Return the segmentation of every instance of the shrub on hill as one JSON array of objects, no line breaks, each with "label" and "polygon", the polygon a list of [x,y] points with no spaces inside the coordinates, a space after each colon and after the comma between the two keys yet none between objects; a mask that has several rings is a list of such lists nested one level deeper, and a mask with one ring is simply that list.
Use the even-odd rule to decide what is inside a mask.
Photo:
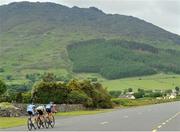
[{"label": "shrub on hill", "polygon": [[1,80],[0,81],[0,95],[4,94],[6,92],[7,88],[6,84]]},{"label": "shrub on hill", "polygon": [[109,94],[114,98],[116,98],[120,96],[122,92],[123,91],[110,91]]},{"label": "shrub on hill", "polygon": [[4,72],[5,70],[4,69],[0,67],[0,72]]},{"label": "shrub on hill", "polygon": [[37,103],[49,103],[50,101],[54,101],[56,103],[60,103],[58,104],[65,103],[66,103],[67,95],[70,91],[69,90],[66,86],[65,84],[53,82],[47,82],[41,81],[43,82],[36,83],[33,88],[32,90],[32,94],[33,100]]},{"label": "shrub on hill", "polygon": [[52,82],[46,82],[42,81],[34,85],[32,92],[32,97],[35,103],[47,103],[50,101],[52,101],[59,104],[66,103],[75,104],[79,104],[77,103],[83,104],[88,107],[99,108],[111,108],[112,106],[111,97],[108,93],[106,89],[103,88],[101,84],[97,83],[93,83],[89,81],[83,80],[85,81],[72,80],[68,83],[59,83],[54,81]]}]

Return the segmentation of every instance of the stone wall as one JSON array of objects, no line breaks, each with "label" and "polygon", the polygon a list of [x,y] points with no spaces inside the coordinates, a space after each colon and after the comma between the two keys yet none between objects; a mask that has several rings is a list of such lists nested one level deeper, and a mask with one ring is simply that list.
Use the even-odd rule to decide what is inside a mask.
[{"label": "stone wall", "polygon": [[[11,104],[14,106],[14,109],[0,109],[0,116],[7,117],[23,116],[26,116],[27,114],[26,109],[28,104],[24,104],[15,103]],[[81,104],[58,104],[57,103],[56,108],[58,112],[63,112],[76,111],[88,109]]]},{"label": "stone wall", "polygon": [[60,104],[62,105],[58,105],[56,106],[58,111],[63,112],[74,111],[83,110],[87,109],[81,104]]},{"label": "stone wall", "polygon": [[[86,108],[81,104],[56,104],[56,108],[58,112],[65,112],[72,111],[85,110]],[[26,111],[27,105],[29,104],[24,104],[14,103],[13,105],[18,108],[24,111]],[[43,105],[45,104],[38,104],[35,106]]]}]

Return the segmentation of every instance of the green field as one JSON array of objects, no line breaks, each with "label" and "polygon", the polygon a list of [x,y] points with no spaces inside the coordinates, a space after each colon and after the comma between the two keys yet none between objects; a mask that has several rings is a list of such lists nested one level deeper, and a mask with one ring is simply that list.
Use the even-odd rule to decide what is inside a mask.
[{"label": "green field", "polygon": [[21,126],[25,125],[26,123],[27,118],[25,117],[0,117],[0,129],[4,128],[8,128],[12,127]]},{"label": "green field", "polygon": [[155,75],[149,76],[135,77],[122,79],[112,80],[107,80],[102,82],[103,86],[107,87],[107,88],[109,91],[114,90],[121,90],[129,88],[134,88],[132,89],[137,90],[139,88],[155,90],[156,89],[160,90],[171,89],[175,88],[176,86],[180,86],[180,75],[170,74],[157,74]]}]

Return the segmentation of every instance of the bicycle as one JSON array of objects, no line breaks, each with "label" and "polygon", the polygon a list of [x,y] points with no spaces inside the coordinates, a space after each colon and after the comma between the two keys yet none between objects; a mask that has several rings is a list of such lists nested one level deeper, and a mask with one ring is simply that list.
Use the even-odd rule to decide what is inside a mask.
[{"label": "bicycle", "polygon": [[55,119],[53,113],[48,113],[46,117],[48,125],[51,126],[52,129],[55,125]]},{"label": "bicycle", "polygon": [[32,120],[32,116],[31,115],[28,117],[27,124],[28,130],[31,131],[32,129],[33,127],[35,131],[36,129],[36,128]]},{"label": "bicycle", "polygon": [[37,122],[37,126],[39,130],[41,127],[43,128],[47,127],[45,128],[49,128],[49,126],[47,122],[47,120],[43,115],[44,121],[42,120],[39,114],[38,113]]}]

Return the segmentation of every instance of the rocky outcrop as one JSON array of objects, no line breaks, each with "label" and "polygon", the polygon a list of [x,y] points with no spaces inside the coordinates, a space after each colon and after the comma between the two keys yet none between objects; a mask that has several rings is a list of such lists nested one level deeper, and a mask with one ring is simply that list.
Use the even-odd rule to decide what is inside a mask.
[{"label": "rocky outcrop", "polygon": [[13,104],[7,103],[0,103],[0,116],[3,117],[17,117],[26,115],[26,113],[19,108],[14,106]]}]

